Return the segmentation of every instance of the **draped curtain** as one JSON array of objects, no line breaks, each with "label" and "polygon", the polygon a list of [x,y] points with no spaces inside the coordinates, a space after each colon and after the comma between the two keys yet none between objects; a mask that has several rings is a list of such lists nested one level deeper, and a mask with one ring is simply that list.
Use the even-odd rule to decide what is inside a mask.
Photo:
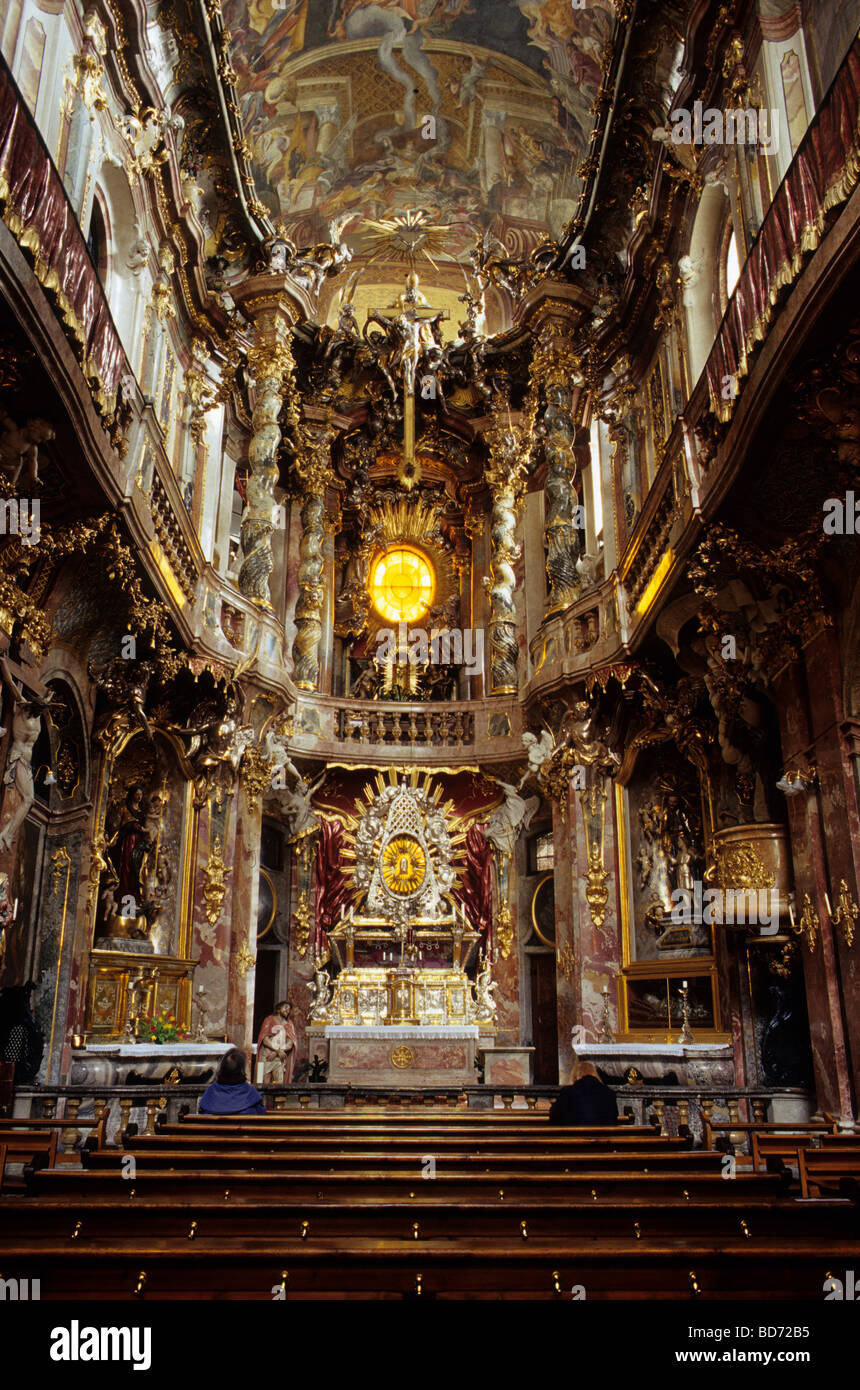
[{"label": "draped curtain", "polygon": [[719,329],[706,368],[711,408],[722,422],[730,419],[734,399],[724,399],[723,386],[727,378],[739,379],[749,372],[749,357],[755,345],[766,337],[781,290],[799,277],[805,253],[816,249],[823,235],[827,213],[850,196],[860,177],[860,36],[849,51],[825,100],[814,118],[767,213],[747,259]]},{"label": "draped curtain", "polygon": [[61,316],[79,346],[85,374],[97,387],[99,404],[106,413],[112,413],[120,380],[129,368],[100,283],[66,192],[33,120],[15,86],[7,65],[0,59],[0,209],[5,222],[21,247],[32,255],[36,276],[57,302]]},{"label": "draped curtain", "polygon": [[483,947],[490,954],[493,950],[493,894],[492,849],[479,828],[474,825],[469,828],[466,838],[466,863],[459,888],[454,889],[453,896],[463,907],[470,924],[484,938]]},{"label": "draped curtain", "polygon": [[322,821],[315,852],[315,880],[317,892],[314,937],[315,953],[325,955],[328,947],[328,934],[340,916],[341,906],[348,907],[350,895],[341,866],[343,842],[343,827],[340,821]]}]

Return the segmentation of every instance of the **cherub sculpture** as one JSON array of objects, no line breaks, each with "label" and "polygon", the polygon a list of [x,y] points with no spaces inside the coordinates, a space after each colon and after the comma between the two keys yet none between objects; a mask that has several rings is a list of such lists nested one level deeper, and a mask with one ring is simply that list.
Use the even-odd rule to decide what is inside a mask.
[{"label": "cherub sculpture", "polygon": [[35,416],[20,427],[0,408],[0,474],[14,487],[25,486],[32,491],[40,486],[38,467],[39,446],[55,438],[54,428],[44,419]]}]

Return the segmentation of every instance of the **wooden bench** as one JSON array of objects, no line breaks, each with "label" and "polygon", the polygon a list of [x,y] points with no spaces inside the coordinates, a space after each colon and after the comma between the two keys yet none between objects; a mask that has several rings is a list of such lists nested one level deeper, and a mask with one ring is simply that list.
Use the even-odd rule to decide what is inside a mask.
[{"label": "wooden bench", "polygon": [[838,1192],[849,1193],[856,1197],[860,1194],[860,1141],[854,1146],[837,1149],[799,1150],[798,1162],[801,1196],[805,1198],[811,1197],[813,1188],[819,1192]]},{"label": "wooden bench", "polygon": [[[25,1164],[25,1178],[28,1170],[34,1171],[42,1167],[53,1168],[56,1163],[58,1138],[56,1131],[35,1133],[29,1132],[10,1131],[2,1133],[3,1161],[0,1171],[0,1182],[2,1184],[7,1165],[11,1162]],[[23,1178],[16,1185],[23,1186]]]},{"label": "wooden bench", "polygon": [[[802,1202],[789,1193],[789,1172],[739,1171],[727,1182],[720,1153],[690,1148],[647,1127],[555,1128],[525,1124],[447,1126],[403,1124],[334,1123],[325,1115],[294,1127],[279,1116],[256,1119],[200,1117],[129,1139],[123,1150],[95,1147],[82,1155],[84,1168],[43,1167],[28,1174],[26,1195],[0,1196],[4,1267],[18,1277],[41,1277],[42,1298],[265,1298],[280,1286],[293,1298],[561,1298],[579,1283],[591,1298],[819,1298],[829,1265],[855,1258],[860,1230],[860,1206],[837,1196]],[[422,1172],[426,1153],[435,1157],[435,1176]],[[843,1161],[847,1146],[824,1155]]]},{"label": "wooden bench", "polygon": [[125,1133],[123,1147],[136,1152],[157,1151],[167,1148],[174,1152],[200,1153],[216,1149],[226,1155],[236,1149],[254,1155],[277,1155],[286,1160],[294,1153],[306,1156],[317,1154],[324,1160],[333,1150],[344,1156],[359,1156],[381,1149],[421,1160],[427,1155],[438,1157],[465,1152],[490,1152],[515,1160],[519,1156],[552,1158],[558,1155],[583,1155],[591,1153],[665,1154],[689,1150],[683,1138],[616,1136],[605,1138],[557,1135],[524,1138],[504,1136],[489,1136],[481,1146],[472,1146],[468,1136],[410,1136],[395,1135],[351,1136],[245,1135],[238,1131],[228,1134],[202,1129],[195,1135],[161,1130],[154,1135]]},{"label": "wooden bench", "polygon": [[793,1162],[797,1167],[799,1150],[814,1147],[823,1136],[813,1133],[790,1135],[756,1133],[752,1133],[752,1157],[753,1169],[766,1171],[771,1164],[778,1171],[783,1164]]},{"label": "wooden bench", "polygon": [[727,1136],[731,1133],[737,1132],[751,1136],[755,1134],[837,1134],[837,1122],[828,1115],[822,1122],[734,1122],[730,1121],[720,1122],[703,1120],[704,1144],[705,1148],[720,1148],[720,1143],[715,1136],[722,1134]]},{"label": "wooden bench", "polygon": [[805,1299],[821,1302],[823,1281],[833,1264],[847,1268],[856,1256],[856,1242],[835,1241],[824,1254],[820,1240],[802,1238],[762,1240],[754,1247],[740,1234],[733,1240],[691,1239],[680,1246],[675,1239],[609,1239],[572,1250],[553,1240],[503,1242],[475,1237],[455,1241],[361,1240],[318,1242],[264,1238],[245,1241],[238,1251],[201,1238],[185,1241],[178,1251],[176,1241],[143,1236],[132,1248],[109,1238],[87,1246],[79,1241],[5,1242],[4,1267],[15,1269],[16,1277],[39,1277],[42,1299],[181,1300],[225,1297],[271,1301],[276,1290],[288,1298],[337,1300],[343,1298],[418,1297],[443,1300],[483,1298],[568,1299],[573,1286],[584,1286],[588,1300],[625,1298],[686,1300],[696,1296],[721,1299]]},{"label": "wooden bench", "polygon": [[106,1130],[111,1108],[105,1105],[92,1119],[80,1117],[73,1119],[69,1118],[19,1117],[14,1118],[6,1117],[0,1118],[0,1137],[22,1129],[31,1132],[53,1130],[59,1132],[65,1130],[92,1130],[87,1144],[101,1149],[106,1146]]},{"label": "wooden bench", "polygon": [[[133,1180],[125,1179],[120,1172],[89,1167],[72,1173],[59,1168],[32,1173],[27,1189],[34,1194],[71,1198],[86,1195],[125,1195],[129,1201],[172,1194],[186,1204],[199,1198],[218,1198],[238,1204],[245,1199],[280,1201],[410,1201],[426,1185],[416,1169],[403,1171],[345,1170],[329,1173],[316,1171],[283,1173],[238,1171],[228,1174],[203,1166],[174,1169],[139,1166]],[[749,1191],[778,1193],[787,1189],[790,1174],[743,1174],[727,1184],[720,1172],[689,1169],[655,1172],[643,1177],[642,1169],[613,1171],[584,1168],[571,1173],[528,1173],[499,1169],[492,1173],[437,1170],[433,1194],[448,1201],[544,1199],[600,1200],[629,1199],[646,1185],[651,1196],[723,1199],[730,1187],[732,1200],[740,1200]]]},{"label": "wooden bench", "polygon": [[183,1126],[218,1125],[239,1127],[249,1131],[273,1126],[291,1128],[320,1126],[352,1131],[370,1127],[388,1132],[393,1128],[408,1129],[432,1129],[465,1128],[481,1134],[487,1127],[548,1132],[555,1128],[577,1130],[589,1133],[617,1133],[619,1129],[635,1133],[659,1131],[659,1122],[634,1127],[631,1117],[620,1117],[616,1124],[601,1126],[550,1126],[546,1113],[501,1111],[497,1110],[457,1112],[423,1110],[414,1114],[398,1111],[389,1114],[375,1110],[292,1110],[270,1111],[263,1115],[231,1115],[215,1116],[202,1113],[180,1114],[179,1123]]}]

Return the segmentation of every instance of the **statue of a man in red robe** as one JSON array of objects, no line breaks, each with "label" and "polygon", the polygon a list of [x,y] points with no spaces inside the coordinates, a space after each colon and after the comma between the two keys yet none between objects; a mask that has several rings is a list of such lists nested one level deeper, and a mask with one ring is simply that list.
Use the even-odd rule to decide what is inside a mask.
[{"label": "statue of a man in red robe", "polygon": [[274,1013],[264,1019],[258,1036],[256,1067],[256,1084],[284,1085],[291,1084],[295,1066],[297,1039],[295,1028],[290,1019],[292,1004],[287,999],[276,1005]]}]

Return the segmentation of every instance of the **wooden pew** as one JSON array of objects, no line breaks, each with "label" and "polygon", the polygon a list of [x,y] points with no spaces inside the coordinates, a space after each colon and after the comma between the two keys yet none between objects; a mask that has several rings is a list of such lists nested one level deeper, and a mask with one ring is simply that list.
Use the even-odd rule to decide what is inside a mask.
[{"label": "wooden pew", "polygon": [[[593,1130],[512,1124],[461,1128],[407,1124],[332,1124],[327,1113],[294,1127],[280,1114],[257,1123],[244,1116],[167,1126],[158,1134],[131,1137],[125,1150],[96,1148],[82,1156],[87,1167],[41,1169],[28,1176],[28,1195],[0,1199],[4,1264],[18,1277],[42,1277],[42,1298],[270,1298],[281,1282],[289,1298],[561,1298],[582,1283],[589,1298],[789,1297],[820,1299],[828,1261],[856,1258],[860,1208],[837,1196],[803,1203],[788,1194],[789,1173],[741,1172],[726,1182],[721,1155],[661,1136],[651,1127],[621,1134],[616,1126]],[[433,1181],[421,1169],[425,1152],[437,1160]],[[123,1174],[129,1157],[136,1163],[133,1178]]]},{"label": "wooden pew", "polygon": [[87,1247],[79,1242],[44,1242],[36,1251],[29,1242],[6,1242],[3,1262],[20,1277],[41,1277],[41,1299],[271,1299],[281,1293],[287,1298],[317,1299],[419,1297],[443,1300],[483,1297],[525,1299],[569,1298],[575,1285],[584,1287],[588,1299],[617,1298],[688,1300],[692,1297],[731,1299],[803,1299],[820,1301],[826,1271],[834,1262],[845,1268],[856,1256],[856,1242],[835,1241],[824,1254],[820,1241],[803,1238],[762,1240],[753,1250],[741,1235],[733,1240],[690,1239],[680,1247],[675,1239],[611,1239],[572,1250],[553,1240],[509,1243],[471,1238],[457,1242],[356,1240],[325,1243],[263,1239],[246,1242],[241,1250],[227,1250],[202,1238],[186,1241],[178,1252],[174,1240],[140,1239],[132,1253],[110,1238]]},{"label": "wooden pew", "polygon": [[194,1195],[179,1203],[175,1193],[149,1196],[145,1181],[132,1199],[115,1191],[65,1197],[18,1198],[3,1213],[4,1240],[13,1238],[95,1241],[108,1238],[133,1242],[144,1234],[183,1241],[200,1237],[227,1243],[262,1237],[318,1241],[340,1238],[458,1239],[462,1236],[492,1236],[507,1240],[553,1239],[567,1242],[570,1247],[611,1236],[641,1238],[743,1237],[754,1245],[764,1237],[803,1235],[828,1240],[860,1236],[860,1210],[841,1197],[806,1203],[776,1194],[771,1179],[747,1184],[732,1197],[684,1199],[680,1194],[653,1196],[647,1185],[611,1202],[585,1197],[508,1196],[501,1202],[495,1193],[454,1200],[433,1193],[433,1183],[425,1183],[407,1200],[378,1199],[370,1193],[351,1200],[278,1200],[248,1197],[240,1202]]},{"label": "wooden pew", "polygon": [[808,1199],[814,1190],[819,1193],[839,1191],[857,1196],[860,1192],[860,1141],[852,1147],[847,1146],[837,1149],[799,1150],[798,1161],[801,1196]]},{"label": "wooden pew", "polygon": [[[347,1171],[406,1172],[420,1177],[425,1156],[417,1152],[400,1151],[394,1143],[383,1149],[369,1148],[346,1154],[340,1148],[270,1152],[238,1147],[201,1147],[179,1148],[163,1144],[136,1148],[134,1139],[121,1153],[115,1150],[96,1151],[81,1155],[85,1168],[119,1172],[123,1156],[133,1154],[137,1170],[166,1169],[177,1172],[193,1168],[227,1175],[246,1172],[296,1174],[301,1172],[326,1174]],[[436,1172],[452,1171],[492,1173],[516,1172],[548,1175],[570,1171],[635,1171],[643,1174],[677,1171],[722,1173],[721,1155],[705,1151],[643,1149],[630,1152],[606,1152],[598,1148],[581,1151],[568,1149],[555,1154],[498,1152],[488,1148],[433,1153]]]},{"label": "wooden pew", "polygon": [[6,1158],[6,1144],[0,1139],[0,1193],[2,1193]]},{"label": "wooden pew", "polygon": [[[180,1115],[179,1124],[190,1127],[214,1124],[238,1127],[249,1132],[258,1128],[327,1126],[343,1130],[361,1130],[368,1127],[389,1131],[392,1127],[404,1129],[467,1129],[479,1133],[491,1128],[552,1132],[546,1112],[472,1110],[455,1112],[422,1110],[412,1113],[401,1111],[386,1112],[375,1109],[344,1109],[270,1111],[263,1115],[233,1115],[215,1116],[197,1113]],[[566,1126],[557,1128],[579,1130],[589,1133],[617,1133],[620,1129],[634,1133],[659,1132],[659,1122],[635,1127],[628,1116],[616,1124],[604,1126]]]},{"label": "wooden pew", "polygon": [[798,1151],[816,1146],[823,1136],[813,1133],[790,1135],[753,1132],[752,1137],[752,1154],[753,1168],[758,1171],[766,1171],[772,1164],[777,1172],[785,1163],[798,1164]]},{"label": "wooden pew", "polygon": [[837,1122],[827,1115],[822,1122],[717,1122],[704,1120],[704,1147],[709,1148],[720,1147],[715,1136],[737,1132],[750,1135],[756,1134],[837,1134]]},{"label": "wooden pew", "polygon": [[[56,1163],[58,1138],[56,1131],[46,1132],[31,1132],[11,1130],[2,1134],[3,1156],[3,1165],[0,1180],[9,1162],[21,1163],[25,1165],[25,1180],[28,1172],[44,1168],[53,1169]],[[24,1178],[14,1184],[19,1187],[23,1186]],[[12,1186],[11,1181],[7,1181],[7,1186]]]},{"label": "wooden pew", "polygon": [[605,1138],[557,1135],[521,1138],[491,1136],[480,1146],[473,1146],[468,1136],[409,1135],[335,1136],[270,1135],[226,1133],[202,1129],[193,1135],[162,1130],[153,1135],[125,1134],[122,1147],[137,1152],[155,1152],[166,1150],[196,1154],[213,1150],[228,1154],[235,1150],[260,1156],[277,1155],[286,1160],[294,1153],[307,1157],[316,1154],[323,1160],[334,1150],[342,1156],[360,1156],[382,1150],[420,1159],[428,1154],[437,1157],[466,1152],[485,1152],[515,1160],[521,1156],[553,1158],[559,1155],[585,1155],[589,1153],[628,1153],[633,1155],[664,1154],[689,1151],[689,1145],[681,1138],[613,1136]]},{"label": "wooden pew", "polygon": [[74,1119],[68,1118],[18,1117],[14,1118],[8,1117],[0,1118],[0,1137],[19,1130],[35,1131],[92,1130],[87,1145],[103,1149],[106,1145],[106,1130],[111,1107],[105,1106],[91,1119],[80,1117]]},{"label": "wooden pew", "polygon": [[[119,1171],[88,1168],[72,1172],[56,1169],[34,1172],[27,1183],[30,1193],[74,1199],[94,1195],[123,1195],[129,1200],[174,1194],[177,1201],[185,1204],[202,1197],[240,1204],[244,1199],[290,1201],[410,1201],[425,1184],[418,1170],[379,1172],[368,1170],[331,1172],[232,1172],[227,1176],[212,1168],[148,1168],[139,1164],[133,1180],[124,1179]],[[492,1173],[436,1170],[434,1194],[447,1201],[546,1199],[594,1201],[633,1197],[644,1187],[642,1170],[578,1169],[574,1172],[543,1174],[499,1169]],[[729,1184],[719,1171],[682,1170],[654,1172],[645,1179],[650,1197],[703,1198],[720,1199],[729,1197],[737,1201],[750,1191],[778,1193],[786,1189],[791,1175],[740,1174]]]}]

